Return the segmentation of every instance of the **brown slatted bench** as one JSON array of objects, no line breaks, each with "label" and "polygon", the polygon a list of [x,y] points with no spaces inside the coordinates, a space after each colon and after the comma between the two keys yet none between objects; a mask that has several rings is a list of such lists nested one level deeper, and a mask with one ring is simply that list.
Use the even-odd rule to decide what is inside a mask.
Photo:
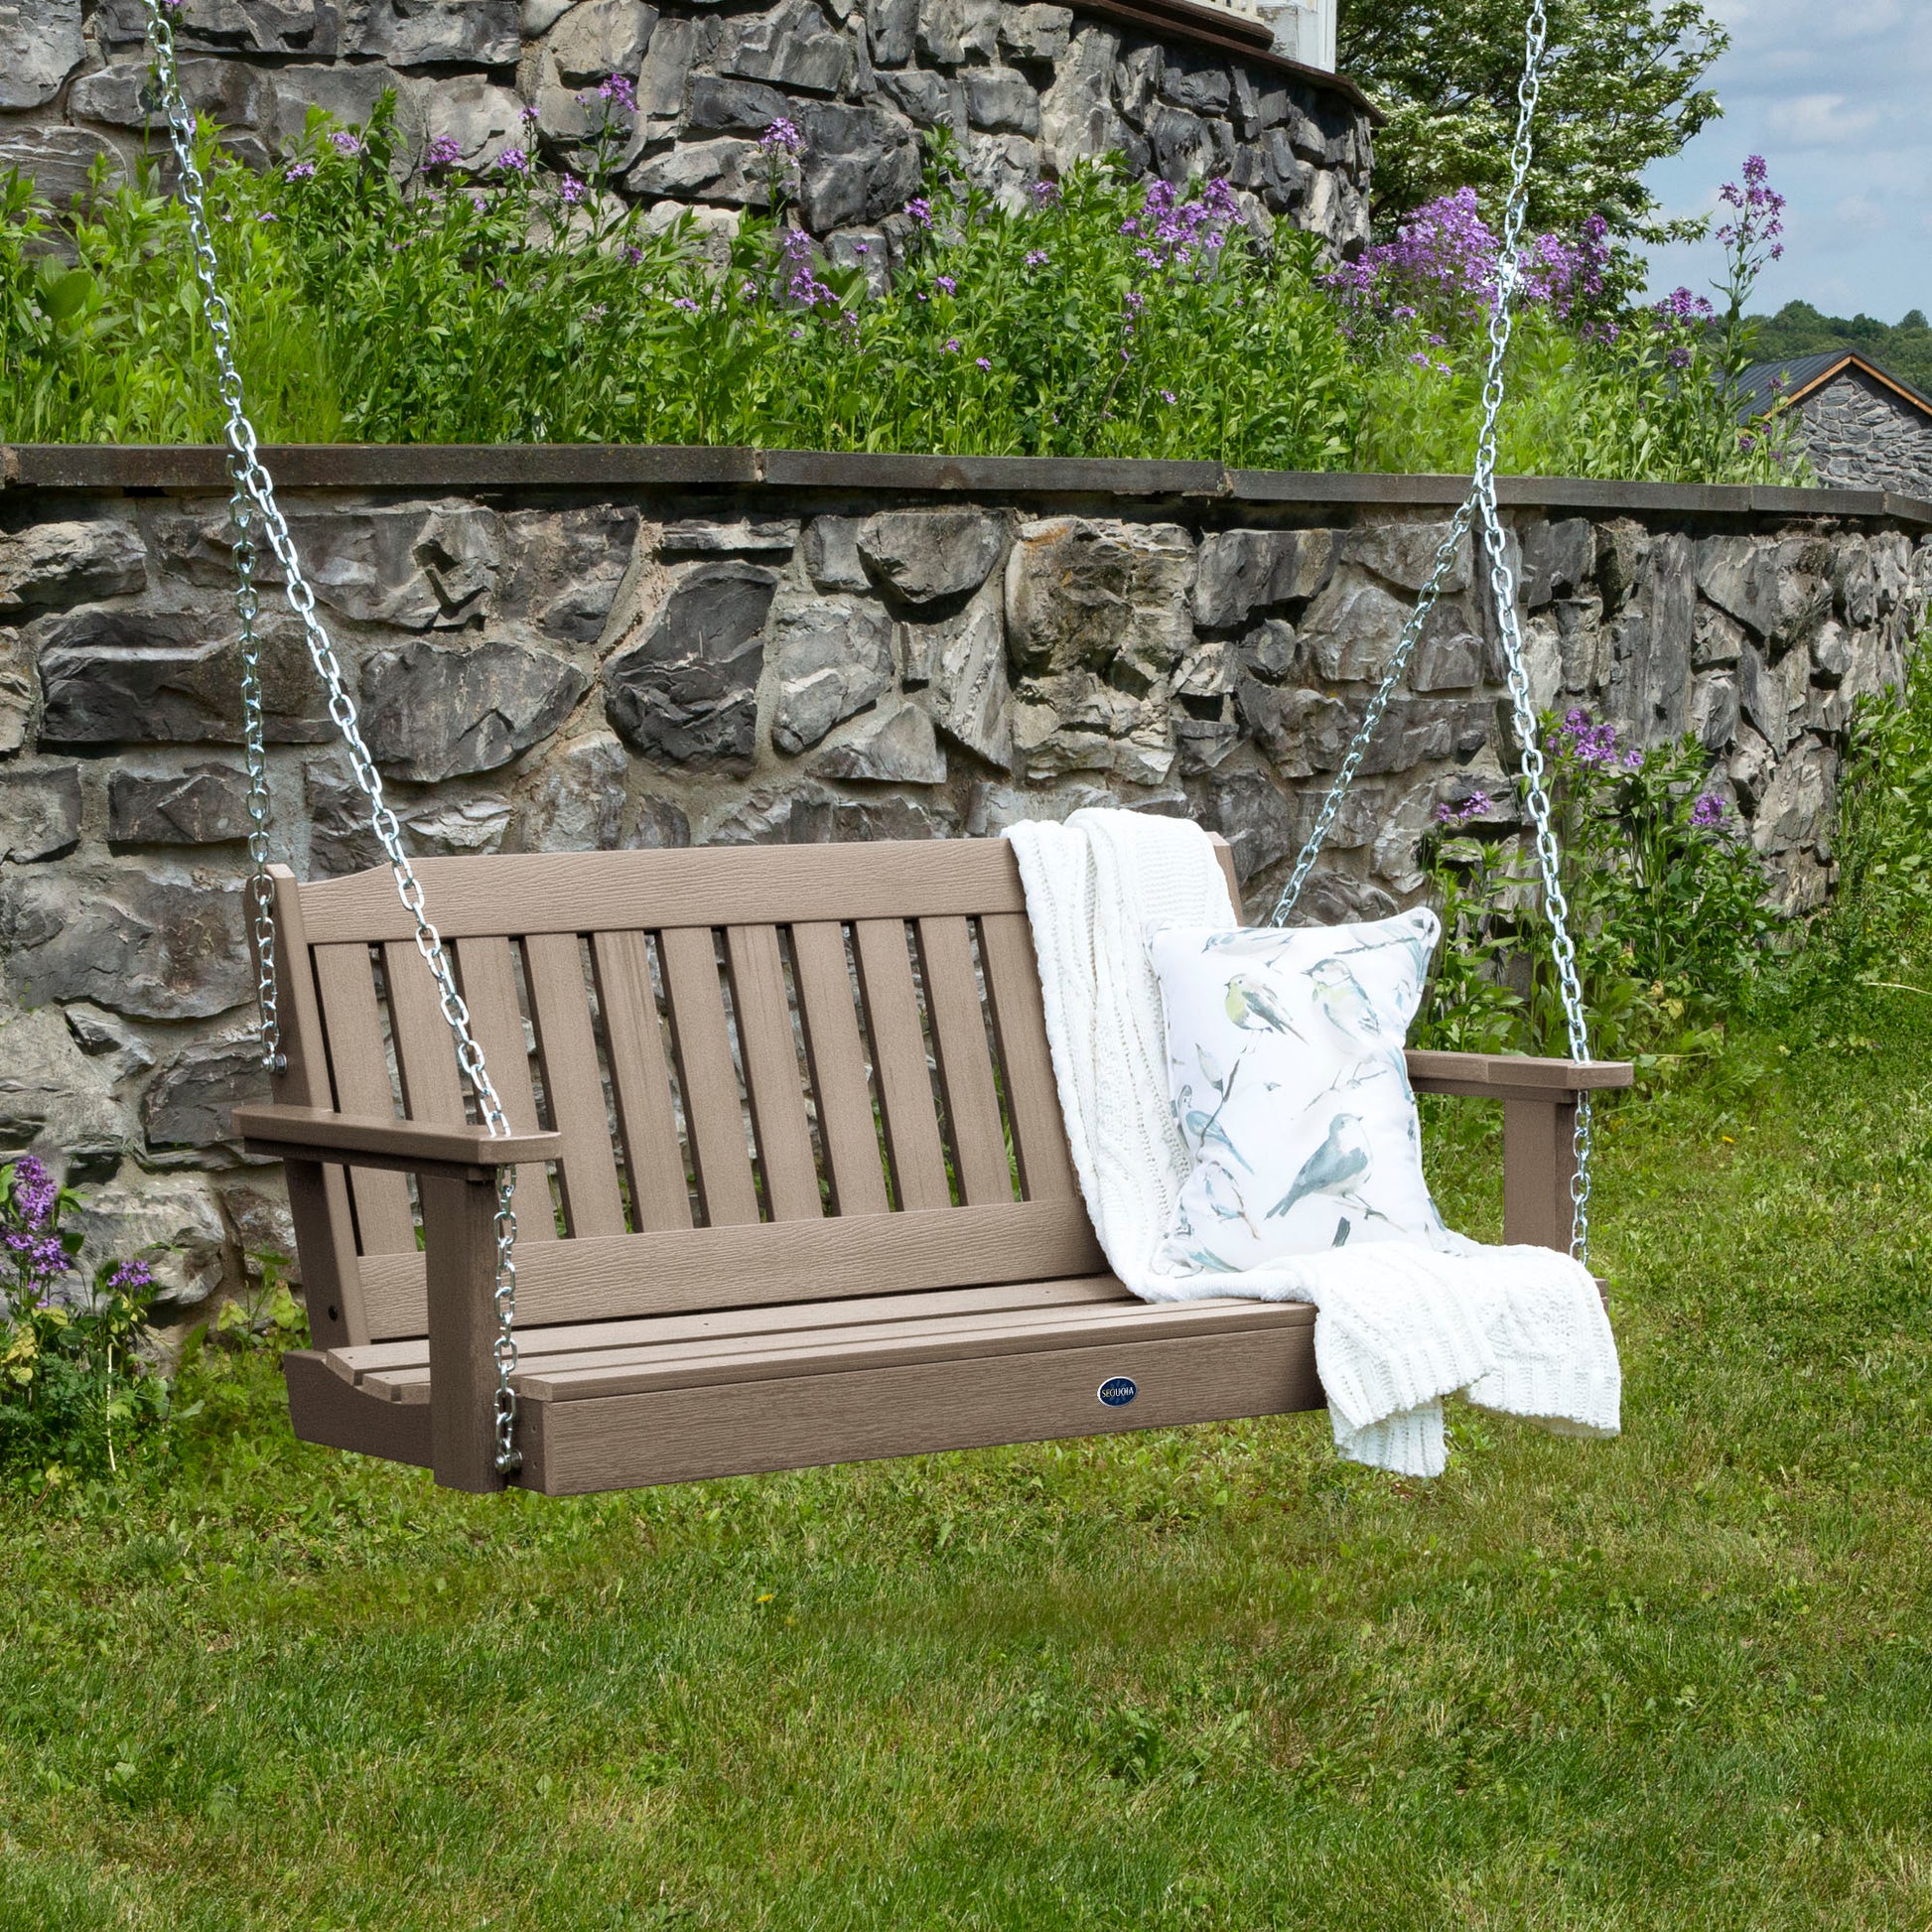
[{"label": "brown slatted bench", "polygon": [[[288,1061],[273,1104],[235,1110],[248,1150],[285,1160],[314,1346],[285,1358],[293,1422],[305,1440],[432,1467],[439,1483],[478,1490],[502,1486],[492,1462],[493,1204],[498,1163],[516,1169],[520,1486],[564,1494],[846,1460],[1301,1410],[1320,1406],[1310,1308],[1221,1300],[1171,1307],[1141,1304],[1110,1274],[1081,1202],[1059,1115],[1020,876],[1004,840],[430,859],[417,867],[514,1135],[505,1142],[469,1123],[454,1049],[387,870],[305,886],[276,868],[281,1006]],[[1628,1066],[1411,1052],[1417,1089],[1503,1099],[1507,1239],[1567,1246],[1570,1127],[1581,1091],[1630,1083]],[[1097,1396],[1116,1377],[1137,1385],[1124,1408]]]}]

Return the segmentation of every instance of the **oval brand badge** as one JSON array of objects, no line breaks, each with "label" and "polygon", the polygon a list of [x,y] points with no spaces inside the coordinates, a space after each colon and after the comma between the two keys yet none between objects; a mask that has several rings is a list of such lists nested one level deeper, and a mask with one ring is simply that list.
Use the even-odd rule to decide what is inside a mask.
[{"label": "oval brand badge", "polygon": [[1103,1382],[1098,1389],[1098,1399],[1104,1405],[1114,1408],[1121,1408],[1134,1401],[1139,1391],[1135,1380],[1125,1376],[1113,1376]]}]

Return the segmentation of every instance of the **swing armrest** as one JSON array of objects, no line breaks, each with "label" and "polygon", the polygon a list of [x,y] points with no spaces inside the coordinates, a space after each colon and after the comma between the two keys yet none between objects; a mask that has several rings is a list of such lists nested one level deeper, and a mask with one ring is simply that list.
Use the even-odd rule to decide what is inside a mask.
[{"label": "swing armrest", "polygon": [[465,1124],[448,1125],[384,1117],[345,1115],[327,1110],[284,1105],[250,1104],[233,1109],[233,1127],[249,1153],[284,1159],[404,1172],[428,1177],[486,1183],[504,1167],[561,1160],[564,1137],[551,1131],[492,1137],[485,1129]]},{"label": "swing armrest", "polygon": [[1406,1055],[1412,1085],[1420,1092],[1505,1099],[1554,1101],[1586,1091],[1628,1088],[1634,1083],[1634,1066],[1631,1062],[1576,1060],[1527,1056],[1410,1049]]}]

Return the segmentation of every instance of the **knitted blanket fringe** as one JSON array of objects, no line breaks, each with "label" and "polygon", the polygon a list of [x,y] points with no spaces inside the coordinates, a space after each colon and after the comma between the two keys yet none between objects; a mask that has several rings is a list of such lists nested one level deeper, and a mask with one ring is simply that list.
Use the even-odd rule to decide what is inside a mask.
[{"label": "knitted blanket fringe", "polygon": [[1443,1396],[1461,1390],[1475,1403],[1573,1436],[1613,1437],[1619,1429],[1620,1366],[1607,1317],[1589,1272],[1568,1255],[1530,1246],[1480,1246],[1453,1236],[1449,1251],[1389,1242],[1354,1246],[1232,1275],[1173,1276],[1153,1265],[1191,1163],[1170,1105],[1161,995],[1142,936],[1150,924],[1233,925],[1224,879],[1208,837],[1189,821],[1088,808],[1061,823],[1028,822],[1011,827],[1036,949],[1051,1056],[1074,1165],[1091,1218],[1114,1273],[1137,1297],[1158,1302],[1244,1297],[1314,1305],[1316,1361],[1341,1455],[1404,1475],[1435,1476],[1446,1466]]}]

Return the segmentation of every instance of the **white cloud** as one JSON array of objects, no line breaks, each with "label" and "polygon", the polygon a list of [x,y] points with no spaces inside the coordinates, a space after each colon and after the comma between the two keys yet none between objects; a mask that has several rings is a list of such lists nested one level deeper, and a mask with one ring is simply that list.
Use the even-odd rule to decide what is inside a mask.
[{"label": "white cloud", "polygon": [[1766,120],[1774,130],[1801,146],[1842,145],[1867,134],[1880,117],[1874,106],[1850,107],[1846,96],[1839,93],[1811,93],[1771,104]]}]

